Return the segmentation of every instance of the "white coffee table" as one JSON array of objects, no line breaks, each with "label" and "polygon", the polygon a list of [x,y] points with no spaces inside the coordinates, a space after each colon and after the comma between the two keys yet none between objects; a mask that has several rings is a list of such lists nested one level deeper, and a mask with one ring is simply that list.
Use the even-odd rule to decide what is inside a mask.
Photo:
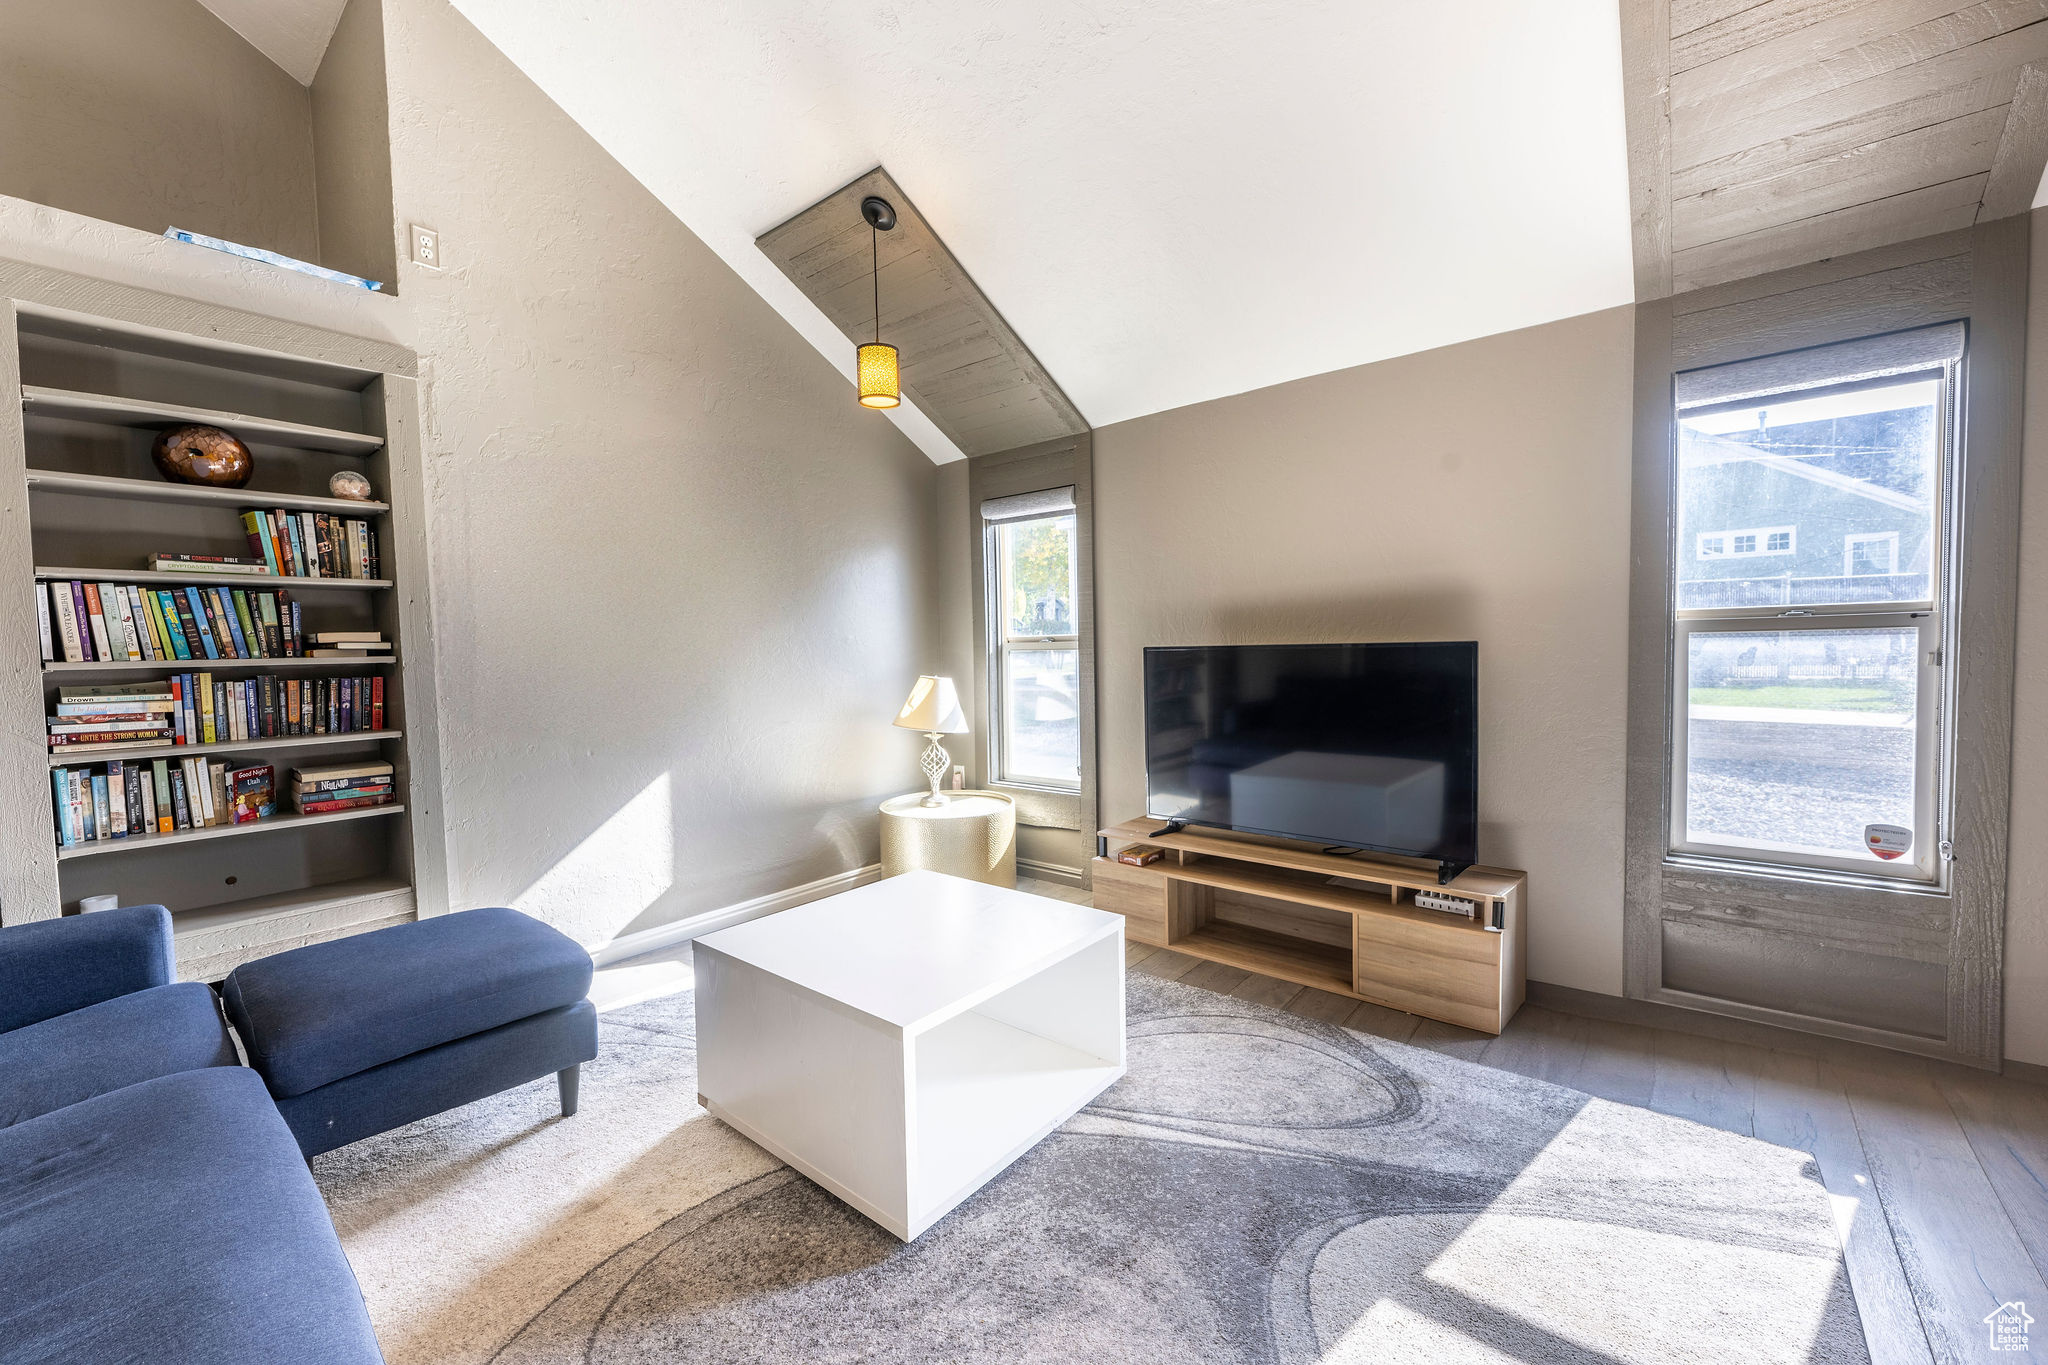
[{"label": "white coffee table", "polygon": [[1122,916],[933,872],[919,870],[708,935],[695,941],[699,1100],[709,1111],[905,1241],[914,1239],[1124,1074],[1124,949]]}]

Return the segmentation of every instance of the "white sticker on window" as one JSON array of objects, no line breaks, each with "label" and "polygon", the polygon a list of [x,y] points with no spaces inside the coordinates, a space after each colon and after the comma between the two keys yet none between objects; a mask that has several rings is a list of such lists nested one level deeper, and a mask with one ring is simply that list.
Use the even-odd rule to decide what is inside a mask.
[{"label": "white sticker on window", "polygon": [[1872,823],[1865,827],[1865,842],[1870,851],[1880,859],[1891,860],[1899,858],[1911,848],[1912,832],[1909,828],[1897,825]]}]

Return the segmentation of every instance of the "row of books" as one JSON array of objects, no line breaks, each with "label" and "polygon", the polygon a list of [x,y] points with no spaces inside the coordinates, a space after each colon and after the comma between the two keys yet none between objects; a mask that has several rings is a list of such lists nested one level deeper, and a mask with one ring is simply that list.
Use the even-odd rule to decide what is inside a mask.
[{"label": "row of books", "polygon": [[[192,757],[138,761],[109,760],[98,773],[89,767],[53,769],[56,838],[60,847],[117,839],[257,821],[277,813],[275,769],[271,765]],[[308,815],[390,804],[396,797],[392,764],[377,762],[291,770],[292,805],[297,814]]]},{"label": "row of books", "polygon": [[262,573],[319,578],[374,579],[382,577],[377,535],[368,522],[328,513],[250,510],[241,513],[243,528],[256,559],[228,568],[224,560],[208,565],[213,571]]},{"label": "row of books", "polygon": [[240,679],[217,679],[205,672],[178,674],[159,682],[117,686],[61,687],[54,710],[47,720],[49,750],[88,753],[96,749],[246,742],[272,738],[382,731],[385,719],[385,679],[379,675],[300,679],[267,674]]},{"label": "row of books", "polygon": [[299,604],[288,592],[190,586],[162,589],[126,584],[57,580],[36,595],[45,662],[134,662],[303,657],[369,657],[388,653],[390,646],[377,631],[305,632]]},{"label": "row of books", "polygon": [[53,769],[57,838],[60,848],[112,839],[255,821],[275,813],[274,770],[271,766],[195,758],[141,761],[109,760],[99,773],[87,768]]}]

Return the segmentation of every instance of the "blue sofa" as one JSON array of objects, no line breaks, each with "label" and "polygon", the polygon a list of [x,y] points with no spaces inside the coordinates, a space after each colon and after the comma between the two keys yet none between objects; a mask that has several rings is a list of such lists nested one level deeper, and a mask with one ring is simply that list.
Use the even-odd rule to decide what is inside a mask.
[{"label": "blue sofa", "polygon": [[175,983],[170,916],[148,905],[0,930],[0,1346],[0,1365],[118,1362],[356,1365],[382,1362],[361,1294],[299,1147],[258,1075],[240,1066],[212,990],[201,983]]}]

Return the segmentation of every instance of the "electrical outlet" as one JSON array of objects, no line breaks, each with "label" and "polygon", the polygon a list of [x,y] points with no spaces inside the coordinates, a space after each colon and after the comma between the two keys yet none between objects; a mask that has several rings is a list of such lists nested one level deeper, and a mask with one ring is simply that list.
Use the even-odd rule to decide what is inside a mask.
[{"label": "electrical outlet", "polygon": [[439,247],[437,230],[413,224],[410,229],[413,263],[438,270],[442,263]]}]

